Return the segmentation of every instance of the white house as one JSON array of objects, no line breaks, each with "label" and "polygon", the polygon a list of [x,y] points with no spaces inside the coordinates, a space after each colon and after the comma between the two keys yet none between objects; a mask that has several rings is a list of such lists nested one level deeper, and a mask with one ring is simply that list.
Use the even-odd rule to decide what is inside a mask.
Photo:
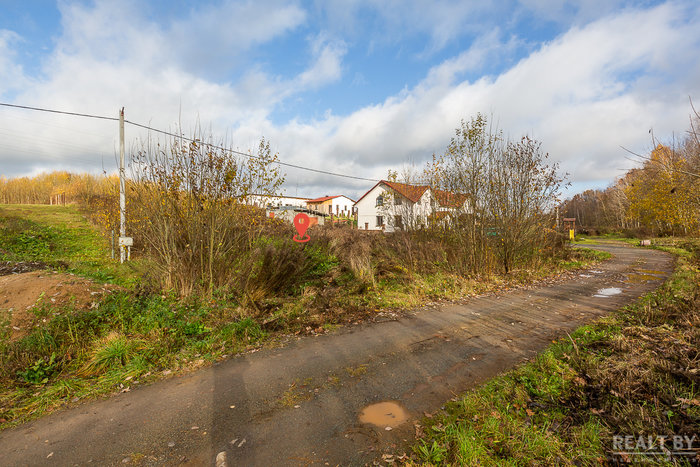
[{"label": "white house", "polygon": [[254,194],[246,197],[246,204],[247,204],[263,208],[273,208],[285,206],[306,207],[306,203],[309,198],[287,196],[285,195],[272,195]]},{"label": "white house", "polygon": [[392,232],[396,230],[411,229],[426,225],[431,221],[444,222],[449,214],[467,207],[467,196],[434,189],[425,185],[412,185],[382,180],[361,197],[355,204],[358,221],[358,229],[365,230],[382,230],[388,232]]},{"label": "white house", "polygon": [[306,201],[306,205],[309,209],[329,215],[349,217],[354,213],[353,208],[355,201],[344,195],[335,195],[333,196],[326,196],[314,199],[310,199]]}]

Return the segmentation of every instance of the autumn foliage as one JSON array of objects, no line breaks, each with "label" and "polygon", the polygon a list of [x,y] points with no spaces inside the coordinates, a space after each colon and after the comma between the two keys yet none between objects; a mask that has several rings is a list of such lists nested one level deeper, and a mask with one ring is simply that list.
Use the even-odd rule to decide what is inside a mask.
[{"label": "autumn foliage", "polygon": [[0,176],[0,204],[50,204],[53,196],[60,195],[60,203],[88,203],[93,197],[108,196],[117,188],[118,180],[117,176],[108,176],[94,175],[85,173],[77,174],[64,171],[56,171],[49,173],[42,173],[33,177],[21,177],[9,179]]},{"label": "autumn foliage", "polygon": [[656,142],[649,154],[643,158],[643,166],[631,170],[605,190],[589,190],[575,196],[564,203],[562,212],[565,217],[575,217],[579,225],[591,232],[623,231],[659,235],[700,235],[700,144],[694,124],[681,145],[666,145]]},{"label": "autumn foliage", "polygon": [[246,266],[246,258],[265,227],[266,221],[264,211],[245,205],[246,198],[253,194],[275,194],[284,180],[279,168],[277,155],[271,152],[268,142],[261,140],[257,153],[243,156],[214,143],[197,132],[190,140],[175,138],[163,145],[148,141],[132,156],[130,184],[128,193],[131,204],[129,212],[129,227],[152,262],[154,275],[160,287],[185,296],[200,290],[208,293],[217,288],[232,286],[239,278],[237,272]]}]

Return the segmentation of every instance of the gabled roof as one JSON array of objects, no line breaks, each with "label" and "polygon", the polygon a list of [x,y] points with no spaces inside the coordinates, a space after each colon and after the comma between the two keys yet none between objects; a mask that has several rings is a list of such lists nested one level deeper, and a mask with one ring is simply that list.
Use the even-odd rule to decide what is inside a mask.
[{"label": "gabled roof", "polygon": [[303,200],[307,200],[310,198],[303,197],[284,195],[286,194],[260,194],[252,193],[239,197],[254,197],[279,198],[286,198]]},{"label": "gabled roof", "polygon": [[435,200],[441,207],[458,208],[462,206],[467,199],[467,195],[449,192],[444,190],[432,189],[426,185],[413,185],[383,180],[382,180],[364,194],[357,202],[361,200],[378,185],[383,184],[389,187],[397,193],[413,202],[418,202],[425,192],[430,189]]},{"label": "gabled roof", "polygon": [[406,184],[384,180],[381,180],[376,184],[356,201],[355,204],[359,203],[364,197],[381,184],[387,185],[393,190],[413,202],[417,202],[420,198],[429,188],[429,186],[422,186]]},{"label": "gabled roof", "polygon": [[383,180],[382,182],[404,197],[415,203],[419,201],[422,196],[430,187],[428,186],[416,185],[412,185],[388,181]]},{"label": "gabled roof", "polygon": [[354,202],[352,199],[344,195],[335,195],[333,196],[326,196],[314,199],[309,199],[308,198],[307,203],[314,204],[326,201],[340,197],[344,197]]}]

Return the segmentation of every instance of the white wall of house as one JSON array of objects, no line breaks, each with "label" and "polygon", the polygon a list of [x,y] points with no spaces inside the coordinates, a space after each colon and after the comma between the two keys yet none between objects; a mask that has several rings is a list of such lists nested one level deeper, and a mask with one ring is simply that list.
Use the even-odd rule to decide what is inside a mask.
[{"label": "white wall of house", "polygon": [[307,203],[309,208],[323,213],[350,217],[353,213],[354,200],[351,199],[343,195],[339,195],[327,200],[317,203]]},{"label": "white wall of house", "polygon": [[306,201],[310,198],[295,197],[280,195],[249,195],[245,203],[259,207],[266,208],[270,206],[275,207],[285,206],[306,207]]},{"label": "white wall of house", "polygon": [[359,200],[355,203],[358,219],[358,229],[363,230],[382,230],[382,226],[386,224],[384,214],[376,205],[376,198],[380,195],[385,195],[385,186],[380,183],[374,187]]},{"label": "white wall of house", "polygon": [[[429,189],[425,191],[419,200],[415,203],[395,192],[387,185],[380,183],[374,187],[355,204],[358,217],[358,230],[383,230],[388,233],[402,228],[417,228],[421,223],[425,224],[428,216],[432,211],[431,205],[432,197]],[[377,199],[382,196],[382,205],[377,205]]]},{"label": "white wall of house", "polygon": [[351,199],[343,195],[331,199],[331,208],[334,215],[339,215],[350,216],[353,214],[354,200]]},{"label": "white wall of house", "polygon": [[[442,206],[438,203],[430,189],[426,189],[417,202],[413,202],[395,191],[389,186],[384,183],[380,182],[359,200],[355,205],[358,216],[358,230],[382,230],[386,232],[392,232],[396,230],[411,229],[416,229],[428,224],[429,215],[438,212],[453,212],[457,210],[453,207]],[[451,216],[440,218],[440,222],[451,223]],[[463,212],[469,211],[467,202],[459,209]],[[383,205],[377,206],[377,200],[381,196]]]}]

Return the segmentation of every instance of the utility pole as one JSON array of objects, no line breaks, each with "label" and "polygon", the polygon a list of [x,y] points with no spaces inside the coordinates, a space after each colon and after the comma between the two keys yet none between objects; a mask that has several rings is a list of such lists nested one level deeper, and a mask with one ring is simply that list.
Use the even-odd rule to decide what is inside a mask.
[{"label": "utility pole", "polygon": [[125,226],[125,154],[124,131],[124,108],[122,107],[119,113],[120,146],[119,189],[120,188],[119,196],[120,208],[120,240],[119,244],[120,256],[120,263],[124,263],[126,254],[126,247],[123,243],[123,238],[126,237]]}]

